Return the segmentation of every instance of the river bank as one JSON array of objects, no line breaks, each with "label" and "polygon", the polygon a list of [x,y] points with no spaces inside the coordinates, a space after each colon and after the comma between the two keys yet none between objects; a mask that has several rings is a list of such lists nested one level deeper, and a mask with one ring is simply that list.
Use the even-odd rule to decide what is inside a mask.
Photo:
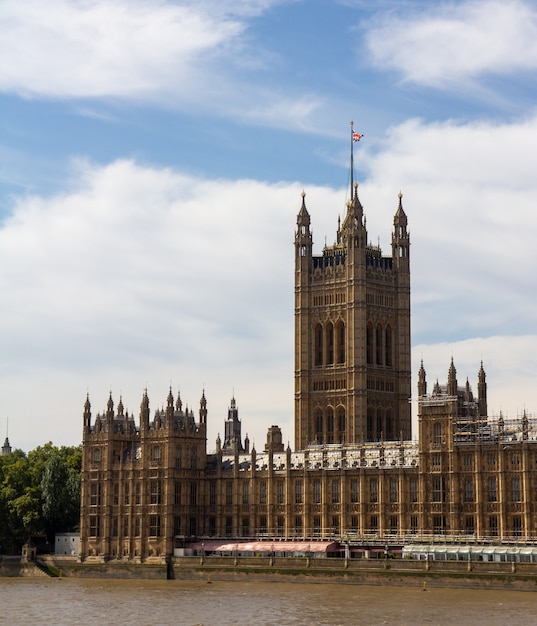
[{"label": "river bank", "polygon": [[439,561],[421,561],[402,559],[327,559],[276,557],[187,557],[174,558],[168,563],[163,561],[138,563],[124,561],[90,562],[79,563],[75,557],[39,557],[38,563],[23,563],[15,557],[5,557],[0,563],[0,577],[33,576],[37,577],[52,576],[75,578],[130,579],[174,579],[188,581],[235,581],[256,580],[264,582],[332,582],[354,584],[424,585],[424,587],[461,587],[479,589],[505,589],[537,591],[537,564],[530,563]]}]

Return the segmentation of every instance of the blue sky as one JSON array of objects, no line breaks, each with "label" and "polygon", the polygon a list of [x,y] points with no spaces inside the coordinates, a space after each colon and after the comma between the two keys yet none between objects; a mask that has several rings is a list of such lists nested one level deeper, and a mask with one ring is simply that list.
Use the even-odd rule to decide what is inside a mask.
[{"label": "blue sky", "polygon": [[0,430],[8,424],[11,443],[26,450],[50,439],[59,445],[80,442],[82,405],[88,391],[94,414],[104,409],[109,392],[137,416],[145,386],[154,410],[165,402],[169,386],[196,410],[204,387],[209,408],[209,449],[222,428],[234,392],[245,432],[261,449],[268,426],[280,423],[286,440],[293,441],[293,235],[304,188],[317,252],[332,241],[347,195],[350,119],[365,137],[355,148],[355,167],[370,240],[389,254],[393,216],[401,189],[411,235],[413,374],[422,358],[430,381],[445,380],[452,356],[461,382],[475,383],[481,359],[488,374],[490,415],[535,413],[537,402],[536,250],[537,144],[537,8],[534,2],[307,1],[70,1],[4,0],[0,9],[0,284],[4,299],[0,312]]}]

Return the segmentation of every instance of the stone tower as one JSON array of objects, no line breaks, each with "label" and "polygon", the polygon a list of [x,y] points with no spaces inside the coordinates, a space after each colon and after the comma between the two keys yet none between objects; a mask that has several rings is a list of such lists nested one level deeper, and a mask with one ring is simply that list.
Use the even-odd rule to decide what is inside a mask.
[{"label": "stone tower", "polygon": [[335,244],[324,247],[321,255],[313,255],[310,219],[303,192],[295,237],[295,448],[301,450],[312,444],[355,443],[411,437],[410,289],[409,236],[401,192],[393,224],[391,256],[383,256],[380,247],[368,244],[363,208],[358,197],[358,184],[354,183],[345,218],[338,226]]}]

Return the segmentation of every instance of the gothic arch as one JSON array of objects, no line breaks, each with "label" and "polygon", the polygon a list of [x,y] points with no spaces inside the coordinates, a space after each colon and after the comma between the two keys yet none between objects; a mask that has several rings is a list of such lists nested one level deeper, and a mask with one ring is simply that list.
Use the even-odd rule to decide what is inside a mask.
[{"label": "gothic arch", "polygon": [[314,356],[314,360],[315,366],[321,366],[323,363],[323,329],[321,324],[317,323],[314,330],[315,347]]},{"label": "gothic arch", "polygon": [[346,356],[345,353],[346,336],[345,335],[345,325],[343,321],[339,320],[336,325],[336,361],[339,365],[345,363]]}]

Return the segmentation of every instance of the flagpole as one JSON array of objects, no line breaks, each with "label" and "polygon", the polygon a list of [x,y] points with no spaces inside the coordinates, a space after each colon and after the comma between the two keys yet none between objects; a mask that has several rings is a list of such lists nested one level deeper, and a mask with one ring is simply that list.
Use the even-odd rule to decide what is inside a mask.
[{"label": "flagpole", "polygon": [[353,142],[354,144],[353,135],[354,132],[353,127],[354,122],[351,119],[350,124],[351,129],[350,138],[350,145],[351,149],[350,156],[350,196],[351,202],[353,199],[353,186],[354,182],[353,177],[353,171],[354,167],[353,162]]}]

